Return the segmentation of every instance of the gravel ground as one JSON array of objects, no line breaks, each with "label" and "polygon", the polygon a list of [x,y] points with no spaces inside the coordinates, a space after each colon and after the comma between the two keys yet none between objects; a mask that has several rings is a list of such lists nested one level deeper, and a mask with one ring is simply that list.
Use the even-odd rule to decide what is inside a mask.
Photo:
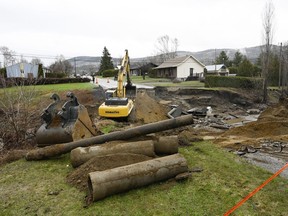
[{"label": "gravel ground", "polygon": [[[277,172],[280,169],[288,162],[287,159],[285,162],[285,160],[274,157],[269,154],[258,152],[254,153],[252,153],[246,154],[241,157],[243,157],[249,162],[255,165],[263,168],[273,173]],[[288,179],[288,169],[286,169],[279,175],[282,177]]]}]

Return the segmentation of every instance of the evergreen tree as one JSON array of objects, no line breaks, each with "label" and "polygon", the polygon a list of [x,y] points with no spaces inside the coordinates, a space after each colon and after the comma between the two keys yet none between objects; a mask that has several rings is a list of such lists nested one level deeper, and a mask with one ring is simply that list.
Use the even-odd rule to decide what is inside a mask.
[{"label": "evergreen tree", "polygon": [[216,57],[215,64],[224,64],[228,67],[231,66],[231,62],[229,61],[229,57],[227,55],[225,51],[221,51],[221,52],[217,58]]},{"label": "evergreen tree", "polygon": [[112,57],[111,57],[109,52],[107,48],[106,47],[105,45],[102,55],[100,65],[99,71],[98,71],[101,76],[102,74],[102,72],[109,69],[114,69],[114,66],[112,61]]},{"label": "evergreen tree", "polygon": [[258,76],[260,71],[259,71],[258,67],[257,67],[250,62],[245,56],[243,60],[239,65],[238,70],[238,74],[236,75],[240,76],[253,77]]},{"label": "evergreen tree", "polygon": [[278,55],[277,55],[273,53],[272,53],[270,57],[269,73],[268,80],[269,85],[277,86],[279,81],[279,69],[280,63]]},{"label": "evergreen tree", "polygon": [[38,66],[38,78],[43,78],[44,75],[43,70],[43,66],[44,65],[40,64]]},{"label": "evergreen tree", "polygon": [[243,55],[238,51],[237,51],[234,56],[234,59],[232,61],[232,65],[235,67],[239,67],[240,64],[243,60]]},{"label": "evergreen tree", "polygon": [[[267,77],[267,81],[269,85],[273,85],[276,86],[279,82],[279,69],[280,63],[279,56],[277,54],[273,53],[271,53],[269,59],[270,64],[268,70],[269,68],[269,76]],[[256,65],[261,69],[261,67],[263,64],[263,53],[261,53],[257,59]]]}]

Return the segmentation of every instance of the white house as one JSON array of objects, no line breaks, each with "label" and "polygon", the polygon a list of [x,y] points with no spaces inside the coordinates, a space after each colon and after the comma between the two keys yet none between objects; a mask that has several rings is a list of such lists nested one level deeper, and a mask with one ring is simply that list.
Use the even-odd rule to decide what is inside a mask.
[{"label": "white house", "polygon": [[39,66],[37,65],[32,64],[28,63],[20,63],[16,64],[9,66],[6,67],[7,77],[8,78],[14,78],[18,77],[29,78],[37,78],[38,76],[38,70]]},{"label": "white house", "polygon": [[205,65],[203,64],[193,56],[189,55],[190,56],[185,56],[177,57],[173,59],[170,59],[166,61],[154,69],[157,71],[157,77],[161,77],[175,79],[175,78],[179,79],[186,80],[187,77],[199,77],[203,75]]},{"label": "white house", "polygon": [[207,71],[207,75],[217,75],[228,76],[229,74],[229,69],[223,64],[219,64],[215,65],[208,65],[205,67]]}]

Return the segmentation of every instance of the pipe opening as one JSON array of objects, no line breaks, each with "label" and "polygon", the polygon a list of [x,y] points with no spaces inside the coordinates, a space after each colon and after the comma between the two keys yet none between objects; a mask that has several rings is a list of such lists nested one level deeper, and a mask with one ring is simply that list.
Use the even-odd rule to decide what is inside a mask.
[{"label": "pipe opening", "polygon": [[87,180],[88,186],[88,193],[86,202],[87,202],[86,204],[88,205],[92,203],[94,199],[93,194],[93,186],[91,180],[90,175],[88,175],[88,182]]}]

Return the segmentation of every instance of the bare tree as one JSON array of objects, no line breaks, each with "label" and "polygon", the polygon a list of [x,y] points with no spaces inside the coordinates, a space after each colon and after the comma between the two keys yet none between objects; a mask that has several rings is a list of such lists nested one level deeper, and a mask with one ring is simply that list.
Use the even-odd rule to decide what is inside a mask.
[{"label": "bare tree", "polygon": [[73,69],[73,67],[69,61],[65,59],[63,55],[60,55],[54,63],[49,66],[49,67],[53,73],[63,73],[67,75],[71,74]]},{"label": "bare tree", "polygon": [[34,85],[24,86],[24,81],[19,83],[20,82],[12,82],[13,88],[6,87],[6,83],[3,83],[4,88],[3,89],[1,98],[0,103],[0,109],[4,116],[4,121],[1,120],[0,132],[5,143],[5,145],[10,143],[11,147],[15,147],[19,145],[24,141],[27,134],[29,128],[36,127],[32,124],[33,116],[38,115],[33,110],[31,106],[32,102],[36,99],[37,92]]},{"label": "bare tree", "polygon": [[40,58],[34,58],[31,60],[31,64],[37,65],[42,64],[43,64]]},{"label": "bare tree", "polygon": [[24,58],[22,54],[20,57],[20,63],[28,63],[27,59]]},{"label": "bare tree", "polygon": [[15,55],[15,51],[10,50],[9,48],[5,46],[1,46],[0,48],[0,52],[1,52],[4,58],[4,67],[6,67],[12,64],[16,61]]},{"label": "bare tree", "polygon": [[167,35],[166,35],[159,37],[157,40],[157,44],[155,45],[156,49],[156,55],[158,55],[160,59],[161,63],[169,59],[175,58],[177,55],[177,51],[179,44],[179,43],[177,38],[171,38]]},{"label": "bare tree", "polygon": [[274,11],[274,7],[273,3],[270,1],[266,3],[265,8],[263,15],[263,36],[262,57],[262,67],[263,87],[263,102],[267,104],[268,98],[268,89],[267,91],[268,85],[269,68],[270,64],[270,58],[272,50],[273,32]]}]

